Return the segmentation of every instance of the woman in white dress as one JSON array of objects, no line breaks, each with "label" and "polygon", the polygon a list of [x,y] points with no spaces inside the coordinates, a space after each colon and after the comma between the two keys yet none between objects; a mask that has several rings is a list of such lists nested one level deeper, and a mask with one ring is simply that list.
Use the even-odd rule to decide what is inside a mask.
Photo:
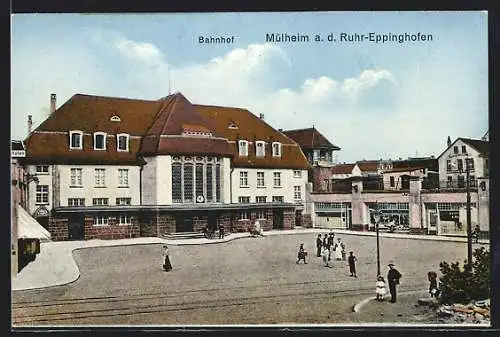
[{"label": "woman in white dress", "polygon": [[380,275],[379,274],[376,284],[376,299],[379,301],[383,301],[386,293],[386,290],[384,278]]},{"label": "woman in white dress", "polygon": [[342,250],[343,244],[341,238],[338,238],[337,241],[334,246],[335,257],[338,261],[342,260]]}]

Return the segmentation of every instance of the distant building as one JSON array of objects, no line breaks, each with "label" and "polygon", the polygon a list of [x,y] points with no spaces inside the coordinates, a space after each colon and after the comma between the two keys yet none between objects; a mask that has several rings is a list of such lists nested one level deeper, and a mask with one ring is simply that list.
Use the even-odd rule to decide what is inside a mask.
[{"label": "distant building", "polygon": [[340,147],[334,145],[314,127],[311,128],[281,131],[287,136],[296,142],[301,148],[310,164],[314,166],[331,166],[336,164],[336,158],[335,151],[339,151]]}]

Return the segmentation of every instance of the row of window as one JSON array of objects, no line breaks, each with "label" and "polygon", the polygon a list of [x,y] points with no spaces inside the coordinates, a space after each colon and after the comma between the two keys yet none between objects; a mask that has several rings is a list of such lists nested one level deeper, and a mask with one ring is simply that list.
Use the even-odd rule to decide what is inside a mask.
[{"label": "row of window", "polygon": [[[250,220],[250,212],[246,211],[241,211],[238,216],[238,220]],[[259,220],[266,220],[267,218],[266,212],[264,211],[257,211],[256,214],[256,219]]]},{"label": "row of window", "polygon": [[[85,198],[69,198],[68,201],[68,206],[76,207],[85,206]],[[97,206],[104,206],[109,205],[109,198],[92,198],[92,205]],[[131,198],[129,197],[119,197],[115,199],[115,204],[118,205],[131,205]]]},{"label": "row of window", "polygon": [[[461,148],[461,153],[463,154],[467,154],[467,149],[465,145],[462,145]],[[455,154],[459,154],[459,148],[458,146],[454,146],[453,149],[453,153]]]},{"label": "row of window", "polygon": [[[464,169],[464,161],[461,159],[457,159],[456,162],[456,167],[454,168],[452,164],[451,160],[447,160],[446,163],[448,172],[457,170],[459,171],[463,171]],[[474,159],[472,158],[465,158],[465,162],[466,166],[469,170],[470,171],[474,171]]]},{"label": "row of window", "polygon": [[[69,132],[69,145],[70,149],[83,149],[83,131],[74,130]],[[103,132],[94,132],[93,136],[94,144],[94,150],[107,150],[106,143],[107,133]],[[117,151],[122,152],[129,152],[129,140],[130,136],[124,133],[116,134],[117,142]]]},{"label": "row of window", "polygon": [[[301,201],[301,187],[299,186],[294,186],[294,199],[297,201]],[[239,197],[238,198],[238,203],[250,203],[250,196],[241,196]],[[266,203],[267,201],[267,196],[256,196],[255,198],[255,202],[258,203]],[[272,196],[272,202],[275,203],[283,203],[284,201],[284,197],[282,196]]]},{"label": "row of window", "polygon": [[[466,187],[466,183],[465,178],[463,175],[458,175],[457,178],[457,184],[454,183],[453,176],[447,176],[447,187],[457,187],[462,188]],[[471,187],[476,187],[477,185],[477,183],[474,175],[470,175],[470,179],[469,182]]]},{"label": "row of window", "polygon": [[174,158],[175,161],[172,164],[172,199],[174,203],[210,202],[221,202],[221,165],[218,158],[215,158],[214,163],[210,160],[196,162],[192,163],[188,157]]},{"label": "row of window", "polygon": [[[99,216],[94,216],[93,221],[93,225],[96,226],[108,226],[109,224],[109,218],[108,216],[98,215]],[[131,225],[131,217],[128,215],[124,214],[120,214],[117,218],[118,220],[118,224],[121,225]]]},{"label": "row of window", "polygon": [[[70,187],[83,187],[83,168],[70,168]],[[95,168],[94,171],[94,175],[95,187],[106,187],[106,169],[102,168]],[[118,169],[117,173],[118,175],[118,187],[129,187],[129,169]]]},{"label": "row of window", "polygon": [[[265,141],[256,141],[255,144],[255,153],[256,157],[264,157],[265,155],[266,143]],[[248,156],[248,154],[249,142],[245,140],[239,140],[238,144],[239,154],[241,156]],[[282,150],[281,149],[282,145],[278,142],[273,142],[271,146],[272,150],[272,156],[275,157],[281,157]]]},{"label": "row of window", "polygon": [[[249,187],[248,176],[248,171],[241,171],[240,174],[240,187]],[[265,172],[261,171],[257,172],[257,187],[265,187]],[[273,172],[273,186],[276,187],[281,187],[281,172]],[[302,172],[299,170],[295,170],[294,172],[294,176],[295,178],[299,178],[302,176]]]}]

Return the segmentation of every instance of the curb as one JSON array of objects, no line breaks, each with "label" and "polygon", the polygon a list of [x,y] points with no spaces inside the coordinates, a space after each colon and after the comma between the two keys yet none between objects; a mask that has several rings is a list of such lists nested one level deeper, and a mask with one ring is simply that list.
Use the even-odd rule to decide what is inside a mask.
[{"label": "curb", "polygon": [[[369,302],[376,299],[376,297],[374,296],[363,299],[362,301],[361,301],[355,304],[352,309],[353,312],[358,313],[362,310],[360,309]],[[408,295],[424,293],[423,289],[418,291],[411,291],[399,292],[398,295]]]}]

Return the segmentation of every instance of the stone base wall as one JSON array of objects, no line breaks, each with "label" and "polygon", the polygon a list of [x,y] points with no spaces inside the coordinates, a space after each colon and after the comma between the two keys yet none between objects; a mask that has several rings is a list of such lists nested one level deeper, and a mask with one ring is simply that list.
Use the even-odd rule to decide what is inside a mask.
[{"label": "stone base wall", "polygon": [[192,218],[193,222],[193,231],[196,232],[202,232],[204,228],[208,226],[208,221],[207,216],[195,216]]},{"label": "stone base wall", "polygon": [[86,216],[84,221],[85,233],[85,240],[94,239],[119,239],[139,237],[140,233],[139,221],[138,221],[137,217],[131,217],[131,225],[120,225],[117,218],[111,215],[108,219],[108,225],[102,226],[94,226],[93,221],[93,217]]},{"label": "stone base wall", "polygon": [[68,240],[68,219],[62,218],[63,219],[53,218],[49,218],[48,230],[51,235],[51,239],[54,241],[61,241]]},{"label": "stone base wall", "polygon": [[303,228],[312,228],[313,226],[311,214],[302,214],[302,216],[301,223]]},{"label": "stone base wall", "polygon": [[283,229],[294,229],[295,225],[295,210],[291,209],[293,210],[284,210],[283,215]]}]

